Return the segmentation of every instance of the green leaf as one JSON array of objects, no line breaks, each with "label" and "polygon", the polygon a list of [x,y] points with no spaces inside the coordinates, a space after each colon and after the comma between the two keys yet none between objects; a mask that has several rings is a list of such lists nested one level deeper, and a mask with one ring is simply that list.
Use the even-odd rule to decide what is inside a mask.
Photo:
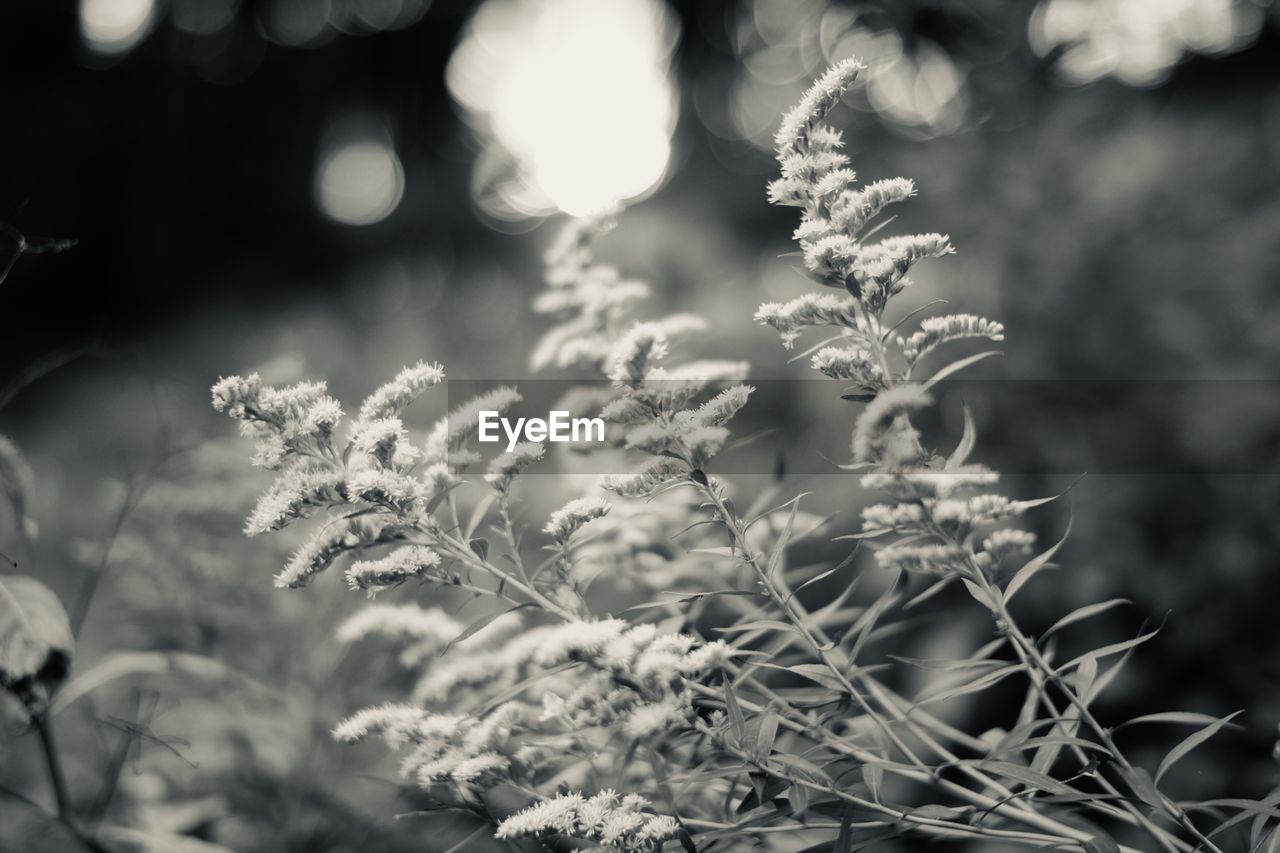
[{"label": "green leaf", "polygon": [[765,570],[765,577],[773,579],[782,563],[787,544],[791,537],[801,495],[797,496],[791,503],[791,509],[784,527],[775,542]]},{"label": "green leaf", "polygon": [[[850,809],[846,809],[842,817],[840,826],[833,850],[833,853],[852,853],[853,849],[852,828],[852,820],[853,814]],[[874,796],[873,790],[873,798],[878,800],[878,796]]]},{"label": "green leaf", "polygon": [[918,698],[914,704],[918,706],[935,703],[984,690],[1010,676],[1024,671],[1023,665],[1019,663],[1009,665],[991,672],[971,681],[949,688],[930,692]]},{"label": "green leaf", "polygon": [[753,753],[758,763],[764,764],[772,753],[773,744],[776,737],[778,726],[778,716],[775,710],[771,707],[765,711],[760,720],[756,735]]},{"label": "green leaf", "polygon": [[451,640],[441,651],[442,655],[455,645],[469,638],[502,616],[515,611],[534,606],[534,602],[526,602],[510,608],[489,613],[482,616],[473,622],[463,631]]},{"label": "green leaf", "polygon": [[1211,738],[1226,725],[1244,711],[1238,711],[1217,720],[1185,739],[1171,750],[1162,761],[1157,769],[1154,779],[1156,786],[1167,771],[1176,763],[1198,746]]},{"label": "green leaf", "polygon": [[845,692],[845,686],[827,666],[820,664],[797,664],[789,666],[783,666],[775,664],[759,663],[758,666],[794,673],[829,689],[840,692]]},{"label": "green leaf", "polygon": [[735,744],[740,745],[745,742],[746,729],[745,718],[730,684],[727,680],[724,686],[726,714],[735,736]]},{"label": "green leaf", "polygon": [[1126,768],[1120,766],[1117,770],[1134,794],[1145,803],[1155,809],[1161,810],[1165,808],[1163,795],[1159,791],[1149,774],[1144,768],[1138,767]]},{"label": "green leaf", "polygon": [[815,781],[830,785],[835,784],[827,772],[812,762],[800,756],[787,753],[779,753],[771,757],[773,761],[789,766],[800,771]]},{"label": "green leaf", "polygon": [[1076,671],[1075,678],[1075,689],[1077,694],[1086,707],[1089,705],[1098,675],[1098,665],[1097,658],[1092,655],[1085,655]]},{"label": "green leaf", "polygon": [[1123,604],[1130,604],[1129,599],[1118,598],[1085,606],[1073,611],[1056,622],[1040,636],[1042,641],[1058,631],[1070,625],[1106,611]]},{"label": "green leaf", "polygon": [[945,470],[953,469],[964,464],[976,445],[976,429],[971,409],[967,404],[963,404],[963,430],[961,439],[957,446],[946,462]]},{"label": "green leaf", "polygon": [[1129,650],[1148,641],[1159,633],[1160,629],[1158,628],[1132,639],[1103,646],[1090,652],[1083,654],[1063,665],[1055,671],[1059,674],[1065,674],[1082,663],[1087,659],[1098,659]]},{"label": "green leaf", "polygon": [[884,774],[884,769],[878,765],[872,764],[864,764],[861,768],[863,779],[870,791],[873,801],[880,802],[880,792]]},{"label": "green leaf", "polygon": [[[491,492],[476,503],[463,534],[465,538],[472,538],[487,514],[490,508],[497,501],[497,495]],[[449,490],[441,493],[441,497],[454,487],[450,486]]]},{"label": "green leaf", "polygon": [[471,550],[483,561],[487,561],[489,550],[489,544],[487,540],[483,538],[473,538],[468,543]]},{"label": "green leaf", "polygon": [[1105,835],[1096,835],[1082,842],[1085,853],[1121,853],[1121,849],[1117,842]]},{"label": "green leaf", "polygon": [[960,817],[967,813],[965,809],[934,804],[928,804],[912,809],[908,814],[913,817],[936,820],[952,820]]},{"label": "green leaf", "polygon": [[985,607],[993,613],[998,613],[998,608],[991,595],[984,589],[977,584],[967,578],[961,577],[962,582],[974,600]]},{"label": "green leaf", "polygon": [[18,575],[0,576],[0,687],[12,693],[33,713],[42,710],[50,695],[63,681],[68,673],[75,645],[68,617],[59,599],[48,587],[35,578]]},{"label": "green leaf", "polygon": [[996,750],[995,754],[1000,755],[1032,749],[1037,749],[1044,746],[1070,746],[1102,752],[1107,752],[1106,748],[1085,739],[1063,735],[1047,735],[1039,737],[1030,738],[1019,743]]},{"label": "green leaf", "polygon": [[755,620],[726,627],[712,629],[720,633],[740,633],[758,630],[773,630],[800,634],[796,627],[790,624],[775,620]]},{"label": "green leaf", "polygon": [[657,608],[668,608],[675,604],[696,602],[707,598],[723,596],[744,597],[763,597],[762,593],[750,590],[741,590],[728,589],[696,592],[676,592],[664,591],[662,595],[669,596],[665,600],[661,600],[642,603],[627,608],[621,613],[628,613]]},{"label": "green leaf", "polygon": [[1002,355],[1002,352],[993,350],[979,353],[956,361],[942,368],[922,385],[922,390],[927,391],[944,378],[992,356]]},{"label": "green leaf", "polygon": [[1067,527],[1061,539],[1053,546],[1027,562],[1012,578],[1006,585],[1002,600],[1007,604],[1020,589],[1036,574],[1045,567],[1066,541],[1071,531],[1071,519],[1069,518]]},{"label": "green leaf", "polygon": [[1133,718],[1115,727],[1117,730],[1125,726],[1148,723],[1163,723],[1197,725],[1205,725],[1214,723],[1219,719],[1210,715],[1192,712],[1161,712],[1141,716]]},{"label": "green leaf", "polygon": [[1021,765],[999,760],[984,760],[977,762],[977,766],[1000,776],[1014,781],[1034,789],[1059,794],[1068,794],[1075,793],[1074,789],[1046,774]]}]

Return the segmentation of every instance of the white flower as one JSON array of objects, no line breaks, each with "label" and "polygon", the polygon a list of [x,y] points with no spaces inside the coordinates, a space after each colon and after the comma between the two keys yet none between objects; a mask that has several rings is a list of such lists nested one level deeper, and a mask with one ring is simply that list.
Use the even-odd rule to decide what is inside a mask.
[{"label": "white flower", "polygon": [[440,365],[420,362],[413,366],[403,368],[392,381],[380,387],[363,402],[359,414],[359,420],[368,421],[396,416],[425,390],[443,381],[445,376],[443,369]]},{"label": "white flower", "polygon": [[552,513],[543,531],[551,535],[559,543],[563,545],[580,528],[591,521],[606,516],[612,507],[606,500],[596,497],[585,497],[574,500]]},{"label": "white flower", "polygon": [[440,563],[440,556],[425,546],[411,545],[397,549],[385,557],[377,560],[355,562],[346,571],[346,580],[350,588],[367,590],[372,594],[416,577],[424,575]]}]

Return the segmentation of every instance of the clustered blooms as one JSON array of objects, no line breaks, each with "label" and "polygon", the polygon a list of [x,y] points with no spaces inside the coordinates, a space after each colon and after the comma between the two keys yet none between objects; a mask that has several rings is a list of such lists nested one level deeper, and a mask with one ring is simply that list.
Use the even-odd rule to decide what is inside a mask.
[{"label": "clustered blooms", "polygon": [[[587,679],[590,691],[612,691],[620,685],[608,682],[610,677],[626,677],[626,696],[613,696],[625,703],[607,708],[615,718],[645,705],[680,700],[683,719],[691,713],[690,699],[682,684],[673,684],[672,678],[700,679],[730,660],[733,649],[721,641],[703,643],[688,634],[659,632],[653,624],[634,625],[618,618],[598,621],[573,621],[551,625],[521,625],[517,634],[514,627],[472,638],[464,656],[444,656],[427,668],[412,695],[416,702],[443,702],[456,690],[484,685],[510,686],[534,674],[569,662],[584,663],[605,679]],[[584,700],[587,693],[575,684],[579,700]]]},{"label": "clustered blooms", "polygon": [[419,545],[406,545],[377,560],[353,562],[347,570],[345,577],[350,588],[369,591],[371,595],[400,584],[410,579],[425,576],[442,562],[440,556],[429,548]]},{"label": "clustered blooms", "polygon": [[465,626],[440,608],[424,608],[416,604],[391,605],[385,604],[374,604],[359,609],[342,623],[335,632],[336,637],[342,644],[350,644],[369,637],[378,636],[406,644],[401,654],[401,664],[407,667],[414,666],[438,654],[464,632]]},{"label": "clustered blooms", "polygon": [[600,485],[622,497],[646,497],[704,467],[722,449],[729,435],[725,425],[745,403],[753,389],[739,383],[697,406],[696,400],[716,386],[742,381],[750,368],[744,361],[704,360],[668,365],[672,340],[705,330],[707,324],[697,316],[678,314],[651,321],[636,321],[632,315],[635,302],[649,295],[647,285],[622,281],[616,269],[594,260],[593,243],[616,225],[618,210],[571,224],[547,254],[547,288],[535,304],[538,310],[562,316],[562,321],[547,334],[534,353],[533,367],[588,365],[599,371],[613,386],[612,394],[582,393],[574,401],[599,405],[599,416],[617,427],[614,445],[644,453],[648,458],[635,472],[604,477]]},{"label": "clustered blooms", "polygon": [[[296,551],[274,581],[278,587],[300,587],[345,554],[408,540],[424,522],[433,485],[410,473],[424,454],[412,446],[397,414],[425,389],[443,380],[443,373],[437,365],[420,364],[403,370],[392,382],[374,392],[360,408],[360,418],[351,425],[344,450],[335,447],[335,430],[343,414],[339,403],[328,395],[324,383],[301,383],[281,389],[264,385],[257,374],[220,380],[213,388],[213,406],[241,422],[241,432],[258,444],[256,463],[280,473],[263,495],[246,523],[246,532],[255,535],[277,530],[327,509],[337,514]],[[380,583],[361,583],[351,582],[371,590]],[[352,577],[375,577],[368,571],[360,571]],[[418,562],[440,561],[435,554]]]},{"label": "clustered blooms", "polygon": [[980,550],[972,550],[973,535],[982,527],[1016,518],[1027,509],[1028,504],[984,491],[998,482],[998,474],[982,465],[966,464],[967,448],[962,448],[943,461],[922,449],[918,434],[910,422],[909,413],[932,403],[928,394],[917,384],[899,384],[880,394],[868,404],[856,421],[852,443],[854,460],[874,468],[862,477],[863,487],[889,493],[898,503],[873,505],[863,509],[863,534],[870,538],[892,533],[903,537],[901,542],[881,548],[875,556],[881,566],[913,573],[949,576],[975,570],[994,572],[1003,562],[1028,555],[1035,538],[1031,533],[1018,530],[997,530],[986,537]]},{"label": "clustered blooms", "polygon": [[[984,491],[998,480],[994,471],[964,464],[963,452],[943,461],[924,449],[909,416],[934,402],[925,385],[909,381],[917,363],[944,343],[970,338],[1004,340],[1003,325],[969,313],[923,318],[917,330],[903,337],[885,329],[882,318],[889,299],[910,284],[906,273],[920,260],[948,255],[954,250],[945,234],[890,236],[869,244],[862,239],[861,230],[891,205],[908,200],[917,191],[912,181],[900,178],[877,181],[858,189],[838,132],[821,123],[863,69],[855,59],[831,67],[784,118],[775,143],[782,176],[768,186],[771,203],[802,208],[801,222],[794,235],[802,250],[806,269],[822,284],[842,289],[840,293],[810,292],[788,302],[762,304],[755,317],[778,332],[788,349],[810,327],[836,327],[841,333],[817,347],[811,358],[811,367],[832,378],[852,383],[850,398],[869,401],[855,423],[850,445],[854,463],[873,470],[862,479],[865,487],[889,491],[899,502],[868,507],[863,513],[864,536],[900,535],[903,540],[876,552],[880,565],[914,573],[949,575],[977,570],[996,571],[1002,562],[1028,555],[1034,540],[1029,532],[995,530],[975,553],[970,543],[975,529],[1016,517],[1026,506]],[[895,371],[887,348],[890,342],[897,345],[904,368]]]},{"label": "clustered blooms", "polygon": [[526,467],[543,458],[546,448],[542,442],[524,442],[518,444],[511,450],[494,457],[490,462],[484,480],[491,485],[495,491],[504,494],[508,491],[516,478]]},{"label": "clustered blooms", "polygon": [[604,487],[627,497],[647,496],[665,484],[703,467],[722,449],[729,435],[725,425],[745,404],[753,388],[735,384],[698,406],[694,400],[715,383],[743,379],[747,368],[744,363],[701,363],[668,370],[658,364],[668,355],[668,336],[660,324],[642,323],[635,326],[617,345],[610,360],[609,377],[618,389],[618,396],[601,410],[601,417],[624,427],[623,445],[653,457],[636,473],[605,478]]},{"label": "clustered blooms", "polygon": [[[480,458],[468,445],[480,410],[504,411],[522,399],[516,389],[502,385],[455,408],[431,428],[422,447],[415,446],[400,416],[404,408],[445,377],[441,366],[423,362],[401,370],[393,380],[374,391],[360,406],[358,418],[350,424],[345,445],[336,442],[336,429],[343,415],[340,404],[328,395],[325,384],[304,382],[280,389],[265,385],[257,374],[222,379],[212,388],[213,407],[240,421],[242,433],[258,444],[254,462],[279,474],[259,500],[244,527],[249,536],[276,531],[326,510],[332,515],[293,555],[274,581],[278,587],[301,587],[345,555],[393,544],[405,545],[379,559],[353,563],[345,576],[350,587],[375,593],[413,578],[449,579],[436,572],[442,557],[431,548],[442,529],[431,516],[440,499],[459,483],[457,472]],[[520,472],[543,455],[542,444],[523,444],[491,461],[486,480],[496,492],[505,495]]]},{"label": "clustered blooms", "polygon": [[637,738],[652,735],[679,724],[686,724],[693,716],[692,695],[686,690],[685,679],[697,679],[728,663],[734,650],[722,641],[702,643],[689,634],[663,633],[653,624],[633,625],[617,618],[593,622],[568,623],[553,628],[541,637],[531,659],[539,666],[548,667],[567,661],[587,662],[600,676],[586,679],[567,695],[544,694],[544,718],[563,718],[573,728],[618,722],[626,733]]},{"label": "clustered blooms", "polygon": [[464,403],[455,408],[437,422],[429,432],[425,444],[425,455],[428,463],[441,468],[442,476],[460,471],[467,466],[479,461],[479,454],[468,446],[467,439],[474,433],[480,411],[495,411],[501,414],[523,399],[515,388],[508,386],[499,386]]},{"label": "clustered blooms", "polygon": [[601,369],[612,351],[625,316],[635,303],[648,297],[651,289],[642,282],[622,279],[616,267],[596,262],[593,251],[594,243],[616,227],[618,210],[610,210],[595,216],[572,221],[546,254],[546,280],[548,287],[534,302],[534,311],[557,317],[558,321],[543,337],[532,353],[531,365],[536,371],[550,366],[564,368],[582,364]]},{"label": "clustered blooms", "polygon": [[[491,788],[523,791],[533,803],[497,823],[496,839],[535,838],[547,847],[586,842],[605,850],[657,853],[669,839],[693,844],[677,818],[657,813],[640,794],[576,790],[607,774],[620,787],[679,766],[681,811],[704,804],[735,821],[713,831],[735,844],[758,828],[791,831],[767,819],[801,820],[807,804],[844,816],[843,837],[853,803],[891,833],[934,826],[939,837],[982,828],[960,809],[952,821],[882,802],[863,751],[897,771],[885,740],[856,737],[847,701],[869,675],[851,659],[876,620],[878,604],[857,619],[864,626],[846,662],[839,634],[828,643],[824,620],[846,600],[843,596],[809,622],[781,564],[793,524],[818,520],[793,510],[781,533],[769,511],[739,529],[734,511],[716,503],[734,548],[703,549],[723,568],[725,554],[771,554],[756,591],[729,589],[721,592],[771,595],[789,621],[738,622],[740,631],[800,633],[824,666],[769,663],[738,670],[732,658],[759,653],[679,632],[703,612],[654,602],[633,609],[664,608],[660,623],[588,618],[556,596],[580,591],[570,575],[575,560],[618,574],[622,565],[639,563],[657,586],[700,559],[671,544],[698,524],[675,532],[722,490],[702,470],[728,440],[727,425],[753,393],[742,383],[744,363],[705,361],[668,365],[672,339],[704,328],[700,320],[682,315],[636,323],[629,310],[649,289],[594,261],[592,244],[614,224],[615,213],[572,225],[548,255],[548,288],[537,309],[560,318],[534,354],[534,367],[590,365],[609,380],[608,393],[583,394],[615,428],[612,449],[645,454],[636,473],[605,478],[602,485],[623,497],[657,497],[638,512],[637,503],[578,497],[551,514],[544,528],[553,556],[538,568],[526,568],[507,510],[511,485],[546,452],[542,443],[523,443],[491,460],[484,478],[491,490],[464,526],[451,493],[463,468],[480,458],[466,443],[480,409],[503,411],[521,399],[515,388],[499,388],[452,410],[417,448],[399,415],[422,391],[444,379],[436,365],[408,367],[364,402],[342,449],[333,444],[342,411],[319,382],[272,389],[256,377],[222,379],[214,389],[214,405],[242,422],[242,431],[258,443],[257,463],[281,473],[245,524],[250,535],[273,531],[327,509],[335,514],[276,577],[280,586],[298,586],[345,555],[384,545],[395,550],[349,564],[347,583],[372,594],[418,577],[503,597],[515,586],[519,607],[468,627],[438,607],[375,604],[351,616],[337,631],[345,644],[376,636],[400,645],[400,664],[421,671],[409,701],[365,708],[340,723],[332,734],[344,742],[376,736],[402,755],[401,772],[435,799],[495,820]],[[928,319],[904,337],[882,324],[883,311],[915,261],[951,252],[947,237],[930,233],[864,243],[860,231],[888,206],[913,196],[915,185],[900,177],[857,188],[837,131],[820,124],[862,67],[850,60],[831,68],[785,118],[776,138],[783,176],[770,186],[770,200],[805,211],[796,235],[808,270],[822,283],[842,290],[763,305],[756,317],[779,332],[787,348],[813,326],[836,326],[840,333],[808,351],[814,370],[854,385],[852,397],[868,401],[854,426],[850,449],[863,486],[889,494],[889,501],[863,509],[861,538],[892,537],[874,556],[888,570],[966,580],[980,601],[990,577],[1034,548],[1032,533],[1002,526],[1038,502],[1017,502],[991,492],[999,475],[966,460],[974,444],[969,417],[960,447],[946,459],[923,448],[910,416],[933,402],[927,386],[909,381],[918,362],[944,343],[968,338],[1003,339],[1002,325],[967,313]],[[1005,818],[1014,799],[1030,808],[1041,788],[1020,763],[960,759],[982,785],[970,803]],[[816,701],[750,684],[768,667],[838,685]],[[846,757],[857,757],[874,803],[857,793],[820,803],[767,790],[777,785],[845,793]],[[512,572],[489,564],[487,543],[469,537],[496,504],[508,535]],[[451,570],[446,559],[493,572],[498,589],[481,589]],[[1033,845],[1092,847],[1066,826],[1061,844],[1051,835],[1024,835]],[[875,721],[873,706],[899,707],[873,686],[858,722]],[[527,624],[521,611],[531,604],[560,619],[554,624]],[[1011,797],[981,777],[988,772],[1027,788]],[[909,708],[883,729],[910,732],[917,721]],[[600,520],[616,536],[577,536],[584,527]],[[467,713],[446,713],[429,707],[463,698]],[[759,712],[734,697],[739,686],[767,709]],[[856,751],[827,751],[832,733]],[[710,597],[705,571],[692,598]],[[886,352],[894,344],[904,368],[896,372]],[[709,689],[722,674],[734,677],[722,692]],[[733,743],[706,733],[737,728]],[[949,762],[946,749],[911,733]],[[1032,827],[1054,830],[1048,811]],[[802,587],[836,572],[812,573]],[[811,738],[814,748],[786,750]],[[696,482],[700,491],[667,488]]]},{"label": "clustered blooms", "polygon": [[[510,684],[527,684],[540,672],[545,685],[539,704],[512,698],[487,711],[465,715],[433,712],[419,704],[384,704],[359,711],[335,727],[334,737],[349,742],[378,734],[392,750],[402,751],[401,772],[426,789],[449,783],[465,798],[474,800],[482,790],[508,780],[529,785],[546,754],[534,743],[556,737],[577,736],[589,727],[615,724],[631,738],[652,738],[680,728],[690,730],[694,712],[688,681],[706,677],[728,663],[734,650],[722,642],[704,643],[687,634],[663,633],[653,624],[634,625],[620,619],[528,626],[516,621],[502,630],[462,641],[470,643],[461,655],[434,657],[452,640],[445,638],[458,624],[444,613],[410,605],[403,607],[379,606],[352,617],[340,628],[340,636],[349,642],[375,633],[408,645],[401,663],[426,666],[426,674],[412,702],[442,701],[456,688],[487,686],[505,693]],[[676,831],[652,816],[640,820],[622,815],[640,801],[626,800],[615,819],[591,819],[594,806],[587,806],[569,834],[626,849],[647,850]],[[501,837],[543,833],[539,823],[523,823],[517,815]],[[585,801],[604,807],[598,795]]]},{"label": "clustered blooms", "polygon": [[552,513],[544,529],[561,546],[565,546],[575,532],[588,523],[607,515],[612,508],[610,503],[602,498],[594,497],[585,497],[574,500]]},{"label": "clustered blooms", "polygon": [[869,399],[907,377],[918,360],[944,342],[973,337],[1003,340],[1002,325],[968,314],[926,318],[915,333],[893,339],[902,353],[906,370],[894,372],[884,349],[891,335],[880,322],[889,299],[911,284],[907,274],[915,263],[954,252],[947,235],[933,234],[898,235],[867,243],[862,230],[891,205],[910,199],[917,192],[913,181],[895,177],[858,188],[839,132],[821,122],[856,79],[863,67],[856,59],[832,65],[784,118],[775,140],[781,176],[769,185],[770,202],[802,209],[801,222],[793,235],[801,249],[805,267],[819,283],[839,289],[838,293],[810,292],[785,303],[771,302],[760,305],[755,319],[775,329],[788,349],[808,328],[835,327],[841,332],[813,355],[811,366],[829,377],[853,383],[854,396]]},{"label": "clustered blooms", "polygon": [[984,338],[1001,342],[1004,338],[1004,328],[1002,324],[970,314],[956,314],[927,318],[920,322],[918,331],[906,338],[898,338],[898,344],[908,362],[912,364],[943,343],[964,338]]},{"label": "clustered blooms", "polygon": [[596,842],[604,848],[631,853],[650,853],[661,849],[663,842],[676,836],[680,826],[674,818],[645,811],[649,806],[648,801],[634,793],[621,796],[612,790],[603,790],[588,798],[576,793],[565,794],[535,804],[502,821],[494,836],[500,839],[554,835]]},{"label": "clustered blooms", "polygon": [[427,389],[442,382],[446,376],[441,365],[419,362],[416,366],[405,368],[389,383],[381,387],[366,399],[359,412],[360,420],[366,422],[396,416],[419,397]]},{"label": "clustered blooms", "polygon": [[515,701],[502,704],[484,716],[433,713],[419,707],[405,704],[387,704],[367,708],[341,722],[332,733],[336,739],[349,742],[379,734],[391,749],[410,749],[401,763],[401,774],[425,788],[452,782],[464,796],[475,796],[477,792],[509,777],[513,768],[525,756],[512,737],[523,719],[535,709],[529,704]]}]

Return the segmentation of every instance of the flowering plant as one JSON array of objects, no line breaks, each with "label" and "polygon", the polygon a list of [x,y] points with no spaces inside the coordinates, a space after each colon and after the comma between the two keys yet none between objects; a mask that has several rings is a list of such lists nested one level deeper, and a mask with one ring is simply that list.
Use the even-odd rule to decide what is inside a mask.
[{"label": "flowering plant", "polygon": [[[258,445],[255,463],[280,473],[246,524],[254,536],[324,513],[327,520],[275,578],[279,587],[298,587],[346,556],[348,584],[373,596],[410,582],[433,584],[508,603],[468,626],[440,608],[373,602],[337,629],[341,643],[377,638],[400,647],[399,664],[419,674],[407,701],[358,710],[333,730],[341,741],[377,736],[401,756],[402,774],[442,808],[469,811],[497,839],[577,840],[606,849],[652,852],[672,841],[691,851],[757,843],[787,849],[852,851],[901,837],[1079,851],[1219,851],[1277,845],[1280,791],[1260,800],[1174,801],[1159,788],[1167,771],[1231,721],[1182,711],[1148,714],[1123,724],[1189,724],[1195,729],[1150,772],[1127,757],[1093,707],[1132,651],[1155,633],[1106,644],[1064,662],[1054,659],[1054,637],[1121,602],[1100,602],[1070,612],[1037,638],[1018,625],[1014,597],[1052,561],[1062,542],[1037,552],[1035,537],[1014,522],[1044,500],[1017,501],[995,492],[998,473],[969,459],[976,443],[973,419],[948,455],[924,447],[911,415],[931,405],[936,383],[991,353],[965,357],[925,375],[930,356],[958,339],[1003,340],[1002,324],[970,314],[888,317],[913,265],[954,251],[941,233],[874,238],[882,211],[915,195],[914,183],[898,177],[858,187],[838,131],[821,123],[862,69],[853,59],[830,68],[783,120],[775,141],[782,175],[769,186],[769,201],[802,210],[796,236],[807,272],[827,289],[760,306],[756,319],[778,331],[788,349],[813,328],[835,330],[806,352],[815,370],[849,385],[846,396],[866,403],[852,426],[850,469],[885,500],[863,510],[861,529],[839,538],[872,544],[879,569],[859,569],[850,558],[817,571],[788,567],[788,554],[810,521],[797,498],[776,506],[763,494],[742,511],[713,469],[734,417],[750,400],[746,365],[735,361],[674,362],[673,344],[706,325],[688,314],[638,322],[635,311],[649,290],[594,259],[592,245],[617,219],[613,213],[573,223],[548,254],[547,288],[534,307],[557,319],[531,356],[534,367],[588,368],[608,379],[608,389],[582,388],[578,399],[612,425],[611,446],[642,461],[551,514],[542,530],[548,557],[534,561],[512,511],[522,474],[547,452],[541,443],[525,442],[489,461],[481,498],[465,501],[463,470],[480,459],[469,443],[478,412],[503,412],[521,399],[517,388],[502,387],[453,409],[416,444],[400,418],[404,408],[445,377],[437,364],[411,366],[364,401],[344,433],[342,408],[319,382],[271,389],[254,376],[223,379],[212,397]],[[955,660],[865,659],[906,622],[903,611],[956,584],[990,617],[994,639]],[[1002,728],[977,735],[954,726],[938,709],[952,700],[1018,682],[1026,695]],[[596,611],[587,588],[600,571],[643,576],[636,588],[675,591],[629,609],[630,620]],[[913,697],[900,694],[889,674],[903,666],[947,675]],[[843,595],[812,610],[800,592],[833,576],[850,579]],[[878,598],[854,605],[860,578],[878,570],[887,579]],[[488,523],[501,545],[476,535]]]}]

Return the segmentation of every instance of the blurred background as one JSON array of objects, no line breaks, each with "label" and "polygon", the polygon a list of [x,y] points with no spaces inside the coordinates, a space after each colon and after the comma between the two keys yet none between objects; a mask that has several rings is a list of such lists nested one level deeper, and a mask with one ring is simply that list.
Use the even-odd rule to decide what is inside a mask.
[{"label": "blurred background", "polygon": [[[60,724],[73,796],[88,813],[241,851],[444,850],[470,831],[389,819],[412,808],[374,751],[331,746],[327,729],[352,708],[403,692],[403,675],[329,644],[330,628],[357,603],[334,576],[301,593],[273,593],[269,581],[290,543],[244,540],[240,523],[266,480],[244,464],[249,452],[208,405],[208,386],[221,375],[258,369],[270,383],[322,377],[349,407],[407,362],[440,360],[453,378],[518,380],[546,320],[529,310],[541,278],[541,255],[562,218],[620,200],[634,206],[601,248],[612,262],[655,286],[654,314],[690,310],[713,320],[698,354],[750,360],[756,378],[810,378],[751,317],[759,301],[789,299],[809,287],[787,254],[794,212],[764,203],[776,119],[825,64],[856,53],[871,69],[833,118],[863,179],[909,175],[921,188],[892,229],[950,232],[959,255],[918,269],[906,309],[940,298],[1006,323],[1005,356],[974,368],[983,379],[1196,379],[1215,384],[1280,377],[1280,6],[1261,0],[698,0],[101,0],[18,2],[0,6],[0,268],[1,272],[0,428],[26,455],[34,482],[27,523],[0,513],[0,551],[49,583],[83,624],[75,666],[112,682],[93,694],[64,694]],[[1158,436],[1180,461],[1177,471],[1088,476],[1071,490],[1072,535],[1060,573],[1024,595],[1032,630],[1085,602],[1121,595],[1135,604],[1100,622],[1095,643],[1171,615],[1104,702],[1105,716],[1178,709],[1221,715],[1248,706],[1245,729],[1192,756],[1187,794],[1254,795],[1276,781],[1270,754],[1280,716],[1279,400],[1252,385],[1248,405],[1221,407],[1188,394],[1180,409],[1127,407],[1113,426],[1136,449]],[[0,741],[0,787],[43,803],[49,800],[32,737],[8,724]],[[795,400],[742,426],[808,429],[831,385],[796,383]],[[0,791],[0,849],[30,849],[35,809]],[[980,418],[979,459],[1001,468],[1003,445],[1027,442],[1025,421]],[[845,533],[865,499],[847,481],[826,477],[818,507]],[[941,620],[917,640],[926,652],[981,644],[981,621]],[[1035,424],[1047,459],[1097,438]],[[1076,479],[1057,473],[1019,477],[1010,487],[1024,496],[1059,492]],[[1255,473],[1216,471],[1210,449],[1226,445],[1257,464]],[[1034,522],[1048,541],[1061,534],[1069,510],[1056,503]],[[17,254],[49,237],[77,240],[69,251]],[[1139,759],[1171,745],[1159,732],[1133,743]],[[528,495],[532,519],[568,495]],[[971,727],[1006,717],[1005,709],[974,706]]]}]

